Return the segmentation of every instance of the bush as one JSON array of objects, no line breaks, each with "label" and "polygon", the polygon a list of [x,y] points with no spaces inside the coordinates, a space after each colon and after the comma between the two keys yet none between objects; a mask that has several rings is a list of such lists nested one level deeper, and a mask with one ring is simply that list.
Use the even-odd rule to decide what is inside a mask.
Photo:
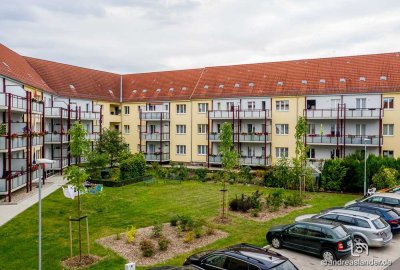
[{"label": "bush", "polygon": [[206,181],[206,178],[208,171],[206,168],[199,168],[200,169],[196,169],[194,172],[197,179],[197,180],[204,181],[202,182]]},{"label": "bush", "polygon": [[144,257],[149,257],[153,256],[153,255],[155,251],[155,247],[152,241],[151,241],[147,239],[143,239],[140,243],[140,248]]},{"label": "bush", "polygon": [[162,179],[166,177],[167,173],[167,169],[163,167],[157,162],[154,162],[150,165],[152,166],[152,170],[154,174],[154,176],[158,178],[158,179]]},{"label": "bush", "polygon": [[116,234],[115,240],[120,240],[121,238],[121,236],[119,232],[117,233]]},{"label": "bush", "polygon": [[170,240],[165,237],[166,236],[161,236],[158,240],[159,250],[163,251],[167,250],[170,243]]},{"label": "bush", "polygon": [[304,204],[303,201],[303,200],[299,193],[296,193],[298,192],[287,195],[284,199],[284,203],[285,207],[291,206],[293,207],[302,206]]},{"label": "bush", "polygon": [[248,166],[241,166],[240,168],[239,175],[240,179],[245,183],[251,183],[251,181],[253,177],[251,173],[251,168]]},{"label": "bush", "polygon": [[250,211],[251,215],[251,216],[256,217],[260,216],[259,215],[260,209],[251,209],[251,213]]},{"label": "bush", "polygon": [[137,154],[130,155],[127,159],[121,160],[120,164],[120,170],[121,172],[120,177],[122,180],[125,179],[132,179],[143,176],[145,175],[146,167],[146,161],[144,155],[141,153],[135,153]]},{"label": "bush", "polygon": [[115,168],[111,168],[110,171],[110,176],[111,180],[116,182],[120,180],[120,169],[117,167],[113,167]]},{"label": "bush", "polygon": [[343,181],[346,175],[347,169],[343,164],[343,160],[341,159],[333,159],[329,160],[326,160],[323,167],[321,177],[321,186],[324,190],[328,190],[339,191],[342,189],[343,185]]},{"label": "bush", "polygon": [[108,155],[106,154],[100,154],[95,152],[91,152],[88,156],[88,158],[86,166],[86,172],[90,175],[90,179],[100,179],[101,177],[101,170],[107,166],[108,162]]},{"label": "bush", "polygon": [[236,198],[232,199],[229,204],[231,210],[234,211],[239,211],[246,212],[251,209],[260,209],[261,207],[261,194],[258,190],[255,192],[251,194],[253,195],[249,196],[245,196],[243,193],[239,199],[236,195]]},{"label": "bush", "polygon": [[385,168],[383,165],[378,172],[372,177],[372,182],[374,186],[378,189],[382,189],[391,187],[395,186],[399,184],[398,177],[399,177],[399,173],[396,169],[392,168]]},{"label": "bush", "polygon": [[205,234],[211,236],[209,235],[214,235],[215,233],[215,228],[212,226],[208,226],[207,225],[206,230]]},{"label": "bush", "polygon": [[266,197],[266,204],[270,212],[272,212],[277,211],[282,204],[283,202],[283,190],[277,190],[273,192]]},{"label": "bush", "polygon": [[204,233],[203,228],[202,226],[198,226],[193,229],[193,230],[195,234],[196,239],[197,238],[201,238],[202,237]]},{"label": "bush", "polygon": [[179,224],[182,231],[188,231],[193,229],[194,225],[194,219],[193,221],[192,217],[184,215],[180,215],[182,216],[179,216]]},{"label": "bush", "polygon": [[154,238],[158,238],[162,236],[163,224],[157,224],[153,226],[152,230],[153,236]]},{"label": "bush", "polygon": [[188,231],[185,235],[183,241],[185,243],[189,243],[193,242],[196,237],[196,235],[194,231]]},{"label": "bush", "polygon": [[170,225],[175,227],[176,226],[178,225],[179,220],[179,216],[175,216],[177,215],[173,216],[170,220]]},{"label": "bush", "polygon": [[126,235],[126,239],[127,243],[132,244],[134,242],[136,233],[136,228],[133,226],[131,226],[127,232]]}]

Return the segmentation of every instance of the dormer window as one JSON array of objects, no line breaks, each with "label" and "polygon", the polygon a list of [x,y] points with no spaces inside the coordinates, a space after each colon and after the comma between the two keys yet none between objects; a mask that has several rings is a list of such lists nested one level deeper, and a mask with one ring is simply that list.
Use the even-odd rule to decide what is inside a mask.
[{"label": "dormer window", "polygon": [[387,80],[387,76],[383,75],[381,77],[380,75],[380,80],[386,81]]},{"label": "dormer window", "polygon": [[142,92],[145,93],[147,92],[147,89],[143,89]]},{"label": "dormer window", "polygon": [[279,86],[283,86],[283,81],[278,81],[277,84]]},{"label": "dormer window", "polygon": [[[75,90],[75,89],[74,85],[70,84],[69,87],[70,89]],[[110,90],[109,89],[109,91],[110,91]]]},{"label": "dormer window", "polygon": [[302,80],[301,83],[305,85],[307,84],[307,80]]},{"label": "dormer window", "polygon": [[239,82],[238,84],[237,82],[234,86],[235,88],[239,88],[240,86]]},{"label": "dormer window", "polygon": [[184,91],[188,90],[187,89],[187,87],[182,87],[181,89]]},{"label": "dormer window", "polygon": [[161,89],[159,88],[155,90],[157,91],[155,92],[161,92]]},{"label": "dormer window", "polygon": [[326,83],[326,80],[325,79],[321,79],[320,78],[319,83],[324,84]]},{"label": "dormer window", "polygon": [[170,92],[174,91],[174,88],[172,87],[170,88],[169,89]]},{"label": "dormer window", "polygon": [[[132,90],[132,93],[137,93],[137,90]],[[111,92],[112,92],[112,91],[111,90]]]},{"label": "dormer window", "polygon": [[208,85],[204,85],[204,89],[208,89],[210,87]]},{"label": "dormer window", "polygon": [[223,83],[222,85],[221,83],[219,86],[220,89],[223,89],[224,87]]},{"label": "dormer window", "polygon": [[341,83],[345,83],[346,81],[346,79],[344,78],[340,78],[339,82]]},{"label": "dormer window", "polygon": [[251,81],[248,85],[250,86],[248,87],[254,87],[255,84],[252,82]]},{"label": "dormer window", "polygon": [[366,81],[366,78],[363,76],[362,76],[358,79],[361,81]]}]

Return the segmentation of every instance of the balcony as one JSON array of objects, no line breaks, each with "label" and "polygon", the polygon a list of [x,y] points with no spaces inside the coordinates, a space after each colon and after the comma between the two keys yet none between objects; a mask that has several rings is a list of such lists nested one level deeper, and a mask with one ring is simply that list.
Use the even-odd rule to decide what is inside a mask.
[{"label": "balcony", "polygon": [[43,102],[36,101],[32,101],[32,112],[34,113],[43,114],[43,106],[44,108]]},{"label": "balcony", "polygon": [[145,153],[145,157],[146,161],[155,162],[160,162],[169,161],[170,159],[169,153]]},{"label": "balcony", "polygon": [[161,133],[163,134],[157,133],[141,133],[141,139],[148,141],[169,141],[170,139],[170,134],[168,133]]},{"label": "balcony", "polygon": [[383,116],[383,110],[379,108],[354,109],[349,109],[344,110],[330,109],[314,109],[304,110],[304,116],[308,119],[338,119],[336,118],[345,119],[343,118],[350,119],[378,119]]},{"label": "balcony", "polygon": [[235,110],[211,110],[213,111],[209,111],[209,118],[212,119],[265,119],[269,119],[271,118],[269,110],[239,110],[241,111]]},{"label": "balcony", "polygon": [[0,110],[7,110],[10,104],[11,110],[17,111],[24,112],[26,111],[26,98],[18,96],[8,93],[0,93]]},{"label": "balcony", "polygon": [[141,119],[144,120],[161,120],[169,121],[170,117],[170,116],[169,112],[165,111],[166,112],[158,111],[159,112],[153,111],[141,111],[140,116]]},{"label": "balcony", "polygon": [[[243,165],[254,166],[266,166],[271,165],[271,158],[267,157],[268,158],[260,157],[240,157],[239,160],[239,164]],[[209,159],[209,163],[214,164],[221,164],[222,160],[221,156],[210,155],[208,158]]]},{"label": "balcony", "polygon": [[0,137],[0,152],[6,152],[8,149],[8,143],[10,139],[11,141],[11,149],[12,151],[21,150],[27,147],[27,141],[26,137],[21,137],[23,136],[9,138],[7,137],[2,137],[4,136]]},{"label": "balcony", "polygon": [[[236,142],[240,141],[238,142],[262,143],[266,143],[264,142],[270,143],[271,141],[271,134],[257,133],[251,134],[243,133],[237,134],[237,132],[234,136],[234,141]],[[220,141],[220,137],[219,139],[220,134],[218,133],[212,133],[210,134],[209,135],[209,140],[212,141]]]},{"label": "balcony", "polygon": [[308,144],[319,145],[334,145],[338,144],[342,145],[344,144],[348,145],[361,146],[367,145],[365,146],[377,146],[382,145],[383,141],[382,137],[370,135],[360,136],[352,135],[348,135],[339,137],[328,135],[307,135],[306,138],[306,143]]},{"label": "balcony", "polygon": [[45,144],[50,144],[61,143],[68,143],[68,135],[66,134],[60,134],[48,133],[50,134],[45,134]]},{"label": "balcony", "polygon": [[48,118],[61,118],[67,119],[68,117],[68,113],[67,109],[59,107],[46,107],[45,110],[45,116]]},{"label": "balcony", "polygon": [[73,165],[78,163],[78,158],[74,157],[71,157],[70,160],[70,164]]},{"label": "balcony", "polygon": [[86,139],[91,141],[98,140],[99,140],[100,136],[100,134],[98,133],[89,133],[86,135]]},{"label": "balcony", "polygon": [[33,136],[32,139],[32,145],[34,146],[43,145],[43,136]]},{"label": "balcony", "polygon": [[100,120],[100,112],[83,111],[81,111],[80,114],[80,119],[83,120]]},{"label": "balcony", "polygon": [[[11,192],[26,186],[27,179],[27,175],[24,173],[17,172],[13,172],[12,174],[11,183]],[[7,194],[8,192],[8,182],[6,178],[1,178],[0,181],[0,194],[3,195]]]},{"label": "balcony", "polygon": [[93,133],[100,133],[100,126],[98,125],[94,125],[93,128]]},{"label": "balcony", "polygon": [[54,158],[52,159],[56,162],[55,163],[46,165],[46,170],[60,170],[68,166],[68,158]]}]

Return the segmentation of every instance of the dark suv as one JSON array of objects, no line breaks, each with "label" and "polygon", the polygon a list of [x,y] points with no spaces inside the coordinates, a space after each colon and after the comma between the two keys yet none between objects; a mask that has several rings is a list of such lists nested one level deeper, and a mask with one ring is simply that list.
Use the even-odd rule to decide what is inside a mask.
[{"label": "dark suv", "polygon": [[292,224],[273,227],[270,229],[266,236],[267,241],[275,248],[278,249],[284,247],[320,256],[325,260],[330,261],[342,258],[350,255],[352,244],[352,237],[348,230],[339,223],[323,220],[306,219]]},{"label": "dark suv", "polygon": [[247,244],[237,244],[239,245],[232,246],[222,250],[201,252],[191,256],[185,261],[184,265],[194,265],[207,270],[219,270],[223,269],[230,270],[265,270],[269,269],[280,270],[294,270],[299,269],[291,263],[289,259],[275,252],[271,251],[255,246]]}]

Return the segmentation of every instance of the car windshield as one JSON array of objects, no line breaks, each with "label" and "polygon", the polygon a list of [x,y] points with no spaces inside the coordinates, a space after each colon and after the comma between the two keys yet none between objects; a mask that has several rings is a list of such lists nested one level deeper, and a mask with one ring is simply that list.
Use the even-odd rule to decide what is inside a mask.
[{"label": "car windshield", "polygon": [[348,233],[343,226],[337,226],[333,228],[332,229],[332,230],[336,236],[338,238],[342,238],[347,236],[348,234]]},{"label": "car windshield", "polygon": [[290,261],[286,261],[270,269],[279,270],[297,270],[298,268],[293,265]]},{"label": "car windshield", "polygon": [[399,214],[392,210],[388,210],[390,211],[387,211],[387,214],[391,217],[389,218],[396,219],[400,219]]},{"label": "car windshield", "polygon": [[386,227],[387,225],[387,223],[381,218],[377,218],[379,219],[372,220],[373,225],[374,223],[375,228],[380,229],[382,229]]}]

